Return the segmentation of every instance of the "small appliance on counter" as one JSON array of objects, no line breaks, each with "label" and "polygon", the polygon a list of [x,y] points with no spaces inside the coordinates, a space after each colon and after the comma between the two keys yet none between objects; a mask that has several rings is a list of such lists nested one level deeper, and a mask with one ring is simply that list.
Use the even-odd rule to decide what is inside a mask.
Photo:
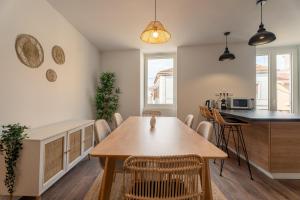
[{"label": "small appliance on counter", "polygon": [[226,110],[227,108],[226,99],[222,99],[221,102],[221,106],[220,106],[222,110]]},{"label": "small appliance on counter", "polygon": [[211,99],[207,100],[206,99],[205,106],[207,106],[209,109],[214,108],[215,108],[215,100]]},{"label": "small appliance on counter", "polygon": [[216,108],[223,110],[226,110],[227,108],[227,99],[229,95],[229,93],[228,93],[222,92],[224,93],[219,93],[218,97],[217,104]]},{"label": "small appliance on counter", "polygon": [[253,98],[242,98],[235,97],[231,98],[227,98],[227,108],[230,109],[241,109],[250,110],[255,109],[255,99]]}]

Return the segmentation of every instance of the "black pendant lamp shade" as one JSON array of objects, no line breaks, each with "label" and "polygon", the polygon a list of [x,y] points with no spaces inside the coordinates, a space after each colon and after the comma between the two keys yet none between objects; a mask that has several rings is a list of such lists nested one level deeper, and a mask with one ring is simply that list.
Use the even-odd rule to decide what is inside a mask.
[{"label": "black pendant lamp shade", "polygon": [[266,30],[262,21],[262,11],[263,3],[264,3],[268,0],[257,0],[257,4],[260,4],[261,8],[261,23],[257,32],[254,36],[251,37],[248,43],[248,44],[252,46],[256,46],[266,44],[274,41],[275,39],[276,41],[276,37],[274,33],[266,31]]},{"label": "black pendant lamp shade", "polygon": [[231,60],[235,59],[235,55],[231,53],[230,52],[227,45],[227,36],[231,33],[229,32],[225,32],[224,34],[226,38],[226,47],[224,53],[219,57],[219,61],[230,60]]}]

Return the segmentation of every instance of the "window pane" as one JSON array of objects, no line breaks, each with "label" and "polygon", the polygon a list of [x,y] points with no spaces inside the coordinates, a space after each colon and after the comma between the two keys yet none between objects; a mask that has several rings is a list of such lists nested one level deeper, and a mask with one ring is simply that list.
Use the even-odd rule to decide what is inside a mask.
[{"label": "window pane", "polygon": [[267,55],[259,55],[257,56],[256,57],[256,109],[268,109],[269,107],[268,103],[269,101],[269,56]]},{"label": "window pane", "polygon": [[174,63],[173,58],[158,58],[156,59],[148,59],[147,64],[148,68],[147,87],[148,85],[147,92],[147,100],[148,104],[173,104],[174,99],[173,92],[173,68]]},{"label": "window pane", "polygon": [[286,111],[291,111],[291,61],[291,54],[277,54],[276,56],[277,84],[277,110]]}]

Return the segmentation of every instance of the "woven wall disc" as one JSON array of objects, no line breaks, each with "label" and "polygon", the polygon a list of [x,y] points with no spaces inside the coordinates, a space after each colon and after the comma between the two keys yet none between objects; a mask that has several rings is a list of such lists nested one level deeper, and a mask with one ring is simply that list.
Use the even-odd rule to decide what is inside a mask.
[{"label": "woven wall disc", "polygon": [[57,79],[57,75],[55,71],[51,69],[48,69],[46,73],[46,77],[49,82],[55,82]]},{"label": "woven wall disc", "polygon": [[58,47],[57,45],[53,47],[52,50],[52,56],[54,60],[57,64],[61,64],[60,65],[65,63],[65,55],[63,50],[59,45]]},{"label": "woven wall disc", "polygon": [[44,54],[43,49],[41,45],[37,39],[30,35],[26,34],[21,34],[16,37],[15,47],[16,53],[20,61],[25,65],[31,68],[37,68],[43,63],[44,59]]}]

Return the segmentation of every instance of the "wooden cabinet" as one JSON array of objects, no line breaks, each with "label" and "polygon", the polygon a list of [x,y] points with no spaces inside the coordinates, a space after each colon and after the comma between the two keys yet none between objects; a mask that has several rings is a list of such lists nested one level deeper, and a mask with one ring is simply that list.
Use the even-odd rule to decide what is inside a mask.
[{"label": "wooden cabinet", "polygon": [[[75,120],[73,121],[68,121],[54,124],[39,128],[29,130],[28,133],[29,139],[24,140],[23,147],[20,158],[17,163],[16,190],[14,194],[16,196],[39,196],[58,180],[67,172],[85,157],[93,147],[94,141],[94,120]],[[0,181],[0,195],[7,195],[8,193],[3,181]],[[0,168],[5,169],[4,160],[3,156],[0,154]],[[5,174],[5,170],[1,170],[0,171],[0,180],[4,180]]]},{"label": "wooden cabinet", "polygon": [[[243,127],[243,132],[248,154],[250,162],[253,165],[264,173],[271,178],[276,179],[300,179],[300,154],[298,153],[300,150],[300,136],[299,132],[300,128],[300,121],[249,121],[249,126]],[[229,143],[229,148],[235,152],[235,149],[233,141],[231,136]],[[241,153],[242,157],[244,155]]]}]

